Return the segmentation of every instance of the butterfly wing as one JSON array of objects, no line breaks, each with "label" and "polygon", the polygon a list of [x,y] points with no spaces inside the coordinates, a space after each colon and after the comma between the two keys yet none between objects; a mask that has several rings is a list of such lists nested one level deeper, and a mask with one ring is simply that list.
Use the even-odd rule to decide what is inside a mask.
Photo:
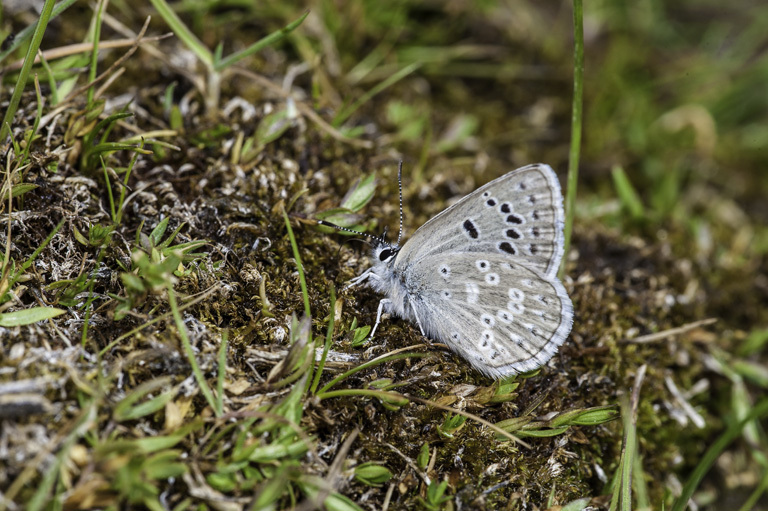
[{"label": "butterfly wing", "polygon": [[398,254],[398,262],[404,266],[415,264],[432,255],[459,252],[496,253],[511,261],[522,261],[529,267],[550,278],[555,276],[563,254],[563,231],[564,219],[562,194],[556,174],[547,164],[533,164],[510,172],[476,190],[428,221],[414,233]]},{"label": "butterfly wing", "polygon": [[562,284],[555,278],[550,278],[522,263],[512,262],[504,255],[496,252],[484,253],[465,252],[426,256],[405,270],[406,282],[420,282],[419,290],[413,289],[411,306],[421,321],[425,331],[430,338],[443,342],[464,357],[479,371],[491,377],[498,378],[532,370],[547,362],[565,340],[571,329],[573,317],[572,304]]}]

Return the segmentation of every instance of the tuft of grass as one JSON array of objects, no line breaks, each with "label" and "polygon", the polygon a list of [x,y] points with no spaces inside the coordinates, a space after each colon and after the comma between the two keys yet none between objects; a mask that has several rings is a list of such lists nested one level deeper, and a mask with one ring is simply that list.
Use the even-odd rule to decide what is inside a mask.
[{"label": "tuft of grass", "polygon": [[226,76],[223,72],[243,59],[283,39],[300,25],[309,14],[308,10],[301,16],[281,29],[251,44],[247,47],[226,57],[222,57],[223,45],[219,44],[213,52],[189,29],[165,0],[151,0],[152,4],[177,37],[193,52],[205,67],[207,76],[205,90],[200,91],[204,97],[207,110],[213,117],[218,110],[221,90],[221,83]]}]

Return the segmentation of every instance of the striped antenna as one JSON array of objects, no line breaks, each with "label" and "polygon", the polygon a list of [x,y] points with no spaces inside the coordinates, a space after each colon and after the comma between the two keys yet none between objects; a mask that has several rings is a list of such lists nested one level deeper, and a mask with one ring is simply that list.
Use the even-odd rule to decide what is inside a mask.
[{"label": "striped antenna", "polygon": [[381,243],[385,242],[384,238],[386,234],[386,228],[382,236],[376,236],[368,233],[364,233],[356,230],[344,227],[322,220],[317,220],[318,224],[329,227],[335,229],[352,233],[360,235],[377,241]]},{"label": "striped antenna", "polygon": [[[317,220],[318,224],[340,230],[360,235],[377,241],[380,243],[386,243],[385,237],[387,233],[386,226],[381,236],[377,236],[344,227],[322,220]],[[403,206],[402,183],[402,169],[403,161],[400,159],[398,170],[399,209],[399,227],[397,241],[397,246],[400,246],[400,242],[402,237],[403,227]]]},{"label": "striped antenna", "polygon": [[397,241],[397,246],[400,246],[400,244],[403,228],[403,206],[402,183],[402,170],[403,162],[401,159],[399,163],[398,174],[399,202],[399,227]]}]

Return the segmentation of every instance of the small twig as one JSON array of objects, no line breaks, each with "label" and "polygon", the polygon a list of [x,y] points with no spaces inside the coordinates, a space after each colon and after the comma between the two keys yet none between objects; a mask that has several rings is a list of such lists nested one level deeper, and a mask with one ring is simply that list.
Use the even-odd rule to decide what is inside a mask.
[{"label": "small twig", "polygon": [[65,98],[63,102],[69,102],[91,87],[100,82],[112,74],[114,70],[119,68],[138,48],[143,41],[146,32],[152,17],[148,16],[145,22],[130,48],[107,69],[93,80],[74,90]]},{"label": "small twig", "polygon": [[418,476],[421,477],[425,484],[429,485],[431,481],[428,475],[420,470],[413,460],[402,452],[396,447],[390,443],[384,441],[383,444],[392,450],[402,458],[411,469],[415,471]]},{"label": "small twig", "polygon": [[636,375],[631,397],[630,407],[633,420],[633,424],[636,420],[637,410],[640,396],[640,392],[647,368],[647,364],[643,364],[638,370]]},{"label": "small twig", "polygon": [[686,333],[699,327],[709,325],[716,322],[718,318],[709,318],[706,319],[690,323],[677,327],[659,332],[638,337],[631,339],[625,339],[620,342],[625,343],[630,343],[637,344],[654,342],[666,339],[670,337]]},{"label": "small twig", "polygon": [[674,382],[671,377],[667,376],[665,378],[665,383],[669,391],[672,395],[674,399],[682,409],[684,414],[691,420],[697,428],[701,429],[706,426],[706,422],[702,416],[697,412],[695,410],[691,404],[687,401]]},{"label": "small twig", "polygon": [[[34,65],[41,63],[40,53],[48,61],[57,59],[76,54],[85,53],[93,50],[94,43],[78,43],[43,51],[38,53],[34,61]],[[119,39],[99,42],[99,49],[110,49],[127,47],[135,44],[135,39]],[[173,36],[172,32],[162,35],[143,38],[142,43],[155,42]],[[24,58],[10,64],[3,69],[3,72],[16,71],[23,66]]]}]

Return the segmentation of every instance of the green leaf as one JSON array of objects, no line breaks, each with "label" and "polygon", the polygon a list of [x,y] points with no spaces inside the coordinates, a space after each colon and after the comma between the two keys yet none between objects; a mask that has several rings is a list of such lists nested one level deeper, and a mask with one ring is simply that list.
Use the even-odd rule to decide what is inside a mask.
[{"label": "green leaf", "polygon": [[459,415],[448,414],[445,419],[442,425],[438,429],[438,433],[445,437],[452,438],[456,432],[458,432],[464,425],[466,421],[466,417]]},{"label": "green leaf", "polygon": [[739,347],[738,351],[741,356],[749,356],[758,353],[768,345],[768,328],[761,328],[751,331],[750,333]]},{"label": "green leaf", "polygon": [[426,441],[422,446],[420,450],[419,454],[417,458],[417,465],[423,469],[427,467],[429,462],[430,456],[430,450],[429,445]]},{"label": "green leaf", "polygon": [[281,137],[292,125],[294,119],[290,119],[285,108],[266,115],[260,122],[254,134],[254,138],[257,148],[262,148]]},{"label": "green leaf", "polygon": [[167,402],[175,396],[176,390],[172,389],[158,395],[146,401],[134,406],[135,403],[143,399],[149,394],[154,392],[164,387],[170,383],[170,377],[161,377],[141,384],[132,391],[127,394],[115,407],[113,413],[113,418],[119,422],[136,419],[153,413],[163,408]]},{"label": "green leaf", "polygon": [[170,436],[148,437],[137,439],[132,442],[139,451],[147,453],[168,449],[176,445],[183,439],[183,435],[174,434]]},{"label": "green leaf", "polygon": [[182,451],[178,450],[165,450],[147,458],[143,464],[144,472],[147,478],[164,480],[173,477],[178,477],[186,473],[188,469],[186,465],[177,461]]},{"label": "green leaf", "polygon": [[[20,183],[12,187],[11,193],[11,197],[15,198],[21,195],[37,188],[39,186],[31,183]],[[8,197],[7,191],[2,198],[3,201],[7,201]]]},{"label": "green leaf", "polygon": [[167,228],[169,221],[169,217],[165,217],[152,231],[150,234],[150,239],[152,247],[156,247],[160,245],[163,236]]},{"label": "green leaf", "polygon": [[363,511],[363,509],[347,497],[337,493],[332,493],[325,499],[324,504],[327,511]]},{"label": "green leaf", "polygon": [[120,276],[123,283],[127,290],[140,293],[145,291],[147,289],[144,285],[143,280],[139,277],[131,273],[122,273]]},{"label": "green leaf", "polygon": [[[320,212],[315,215],[316,219],[325,221],[334,225],[351,229],[363,231],[365,227],[360,225],[364,219],[363,215],[357,214],[346,208],[335,208]],[[322,231],[327,232],[335,232],[338,230],[328,227],[324,227],[320,226]],[[338,231],[339,234],[346,235],[353,235],[356,233],[351,233],[344,231]]]},{"label": "green leaf", "polygon": [[219,473],[211,473],[206,475],[206,480],[210,486],[219,491],[227,493],[231,492],[237,488],[237,483],[234,474],[224,473],[217,472]]},{"label": "green leaf", "polygon": [[73,234],[76,240],[80,243],[85,246],[86,246],[90,245],[89,244],[88,238],[87,240],[84,235],[80,233],[78,229],[73,227]]},{"label": "green leaf", "polygon": [[450,151],[460,146],[466,142],[468,138],[474,134],[477,130],[479,123],[478,119],[474,116],[466,114],[461,114],[454,118],[451,122],[446,133],[436,144],[436,151],[442,153]]},{"label": "green leaf", "polygon": [[521,437],[550,437],[559,435],[565,432],[570,426],[561,426],[563,427],[549,429],[529,430],[521,430],[516,432],[515,434]]},{"label": "green leaf", "polygon": [[65,313],[66,311],[62,309],[51,307],[44,307],[40,306],[18,311],[0,314],[0,326],[5,327],[9,327],[29,325],[41,321],[53,318]]},{"label": "green leaf", "polygon": [[371,486],[378,486],[390,480],[393,474],[385,467],[376,464],[372,462],[367,462],[355,467],[354,474],[355,479],[364,484]]},{"label": "green leaf", "polygon": [[591,500],[590,498],[583,498],[579,499],[569,502],[571,503],[566,504],[560,508],[560,511],[582,511],[588,508]]},{"label": "green leaf", "polygon": [[371,330],[370,326],[366,325],[355,329],[353,334],[352,347],[359,347],[363,345],[369,334]]},{"label": "green leaf", "polygon": [[612,168],[612,176],[615,188],[623,207],[628,211],[633,219],[638,220],[645,216],[644,207],[640,198],[622,167],[617,165]]},{"label": "green leaf", "polygon": [[611,421],[619,416],[618,410],[612,405],[595,407],[584,409],[579,409],[559,414],[548,423],[555,428],[562,426],[579,425],[596,425]]},{"label": "green leaf", "polygon": [[347,193],[341,203],[341,208],[356,212],[363,208],[373,197],[375,192],[376,186],[375,174],[372,173],[357,180]]}]

